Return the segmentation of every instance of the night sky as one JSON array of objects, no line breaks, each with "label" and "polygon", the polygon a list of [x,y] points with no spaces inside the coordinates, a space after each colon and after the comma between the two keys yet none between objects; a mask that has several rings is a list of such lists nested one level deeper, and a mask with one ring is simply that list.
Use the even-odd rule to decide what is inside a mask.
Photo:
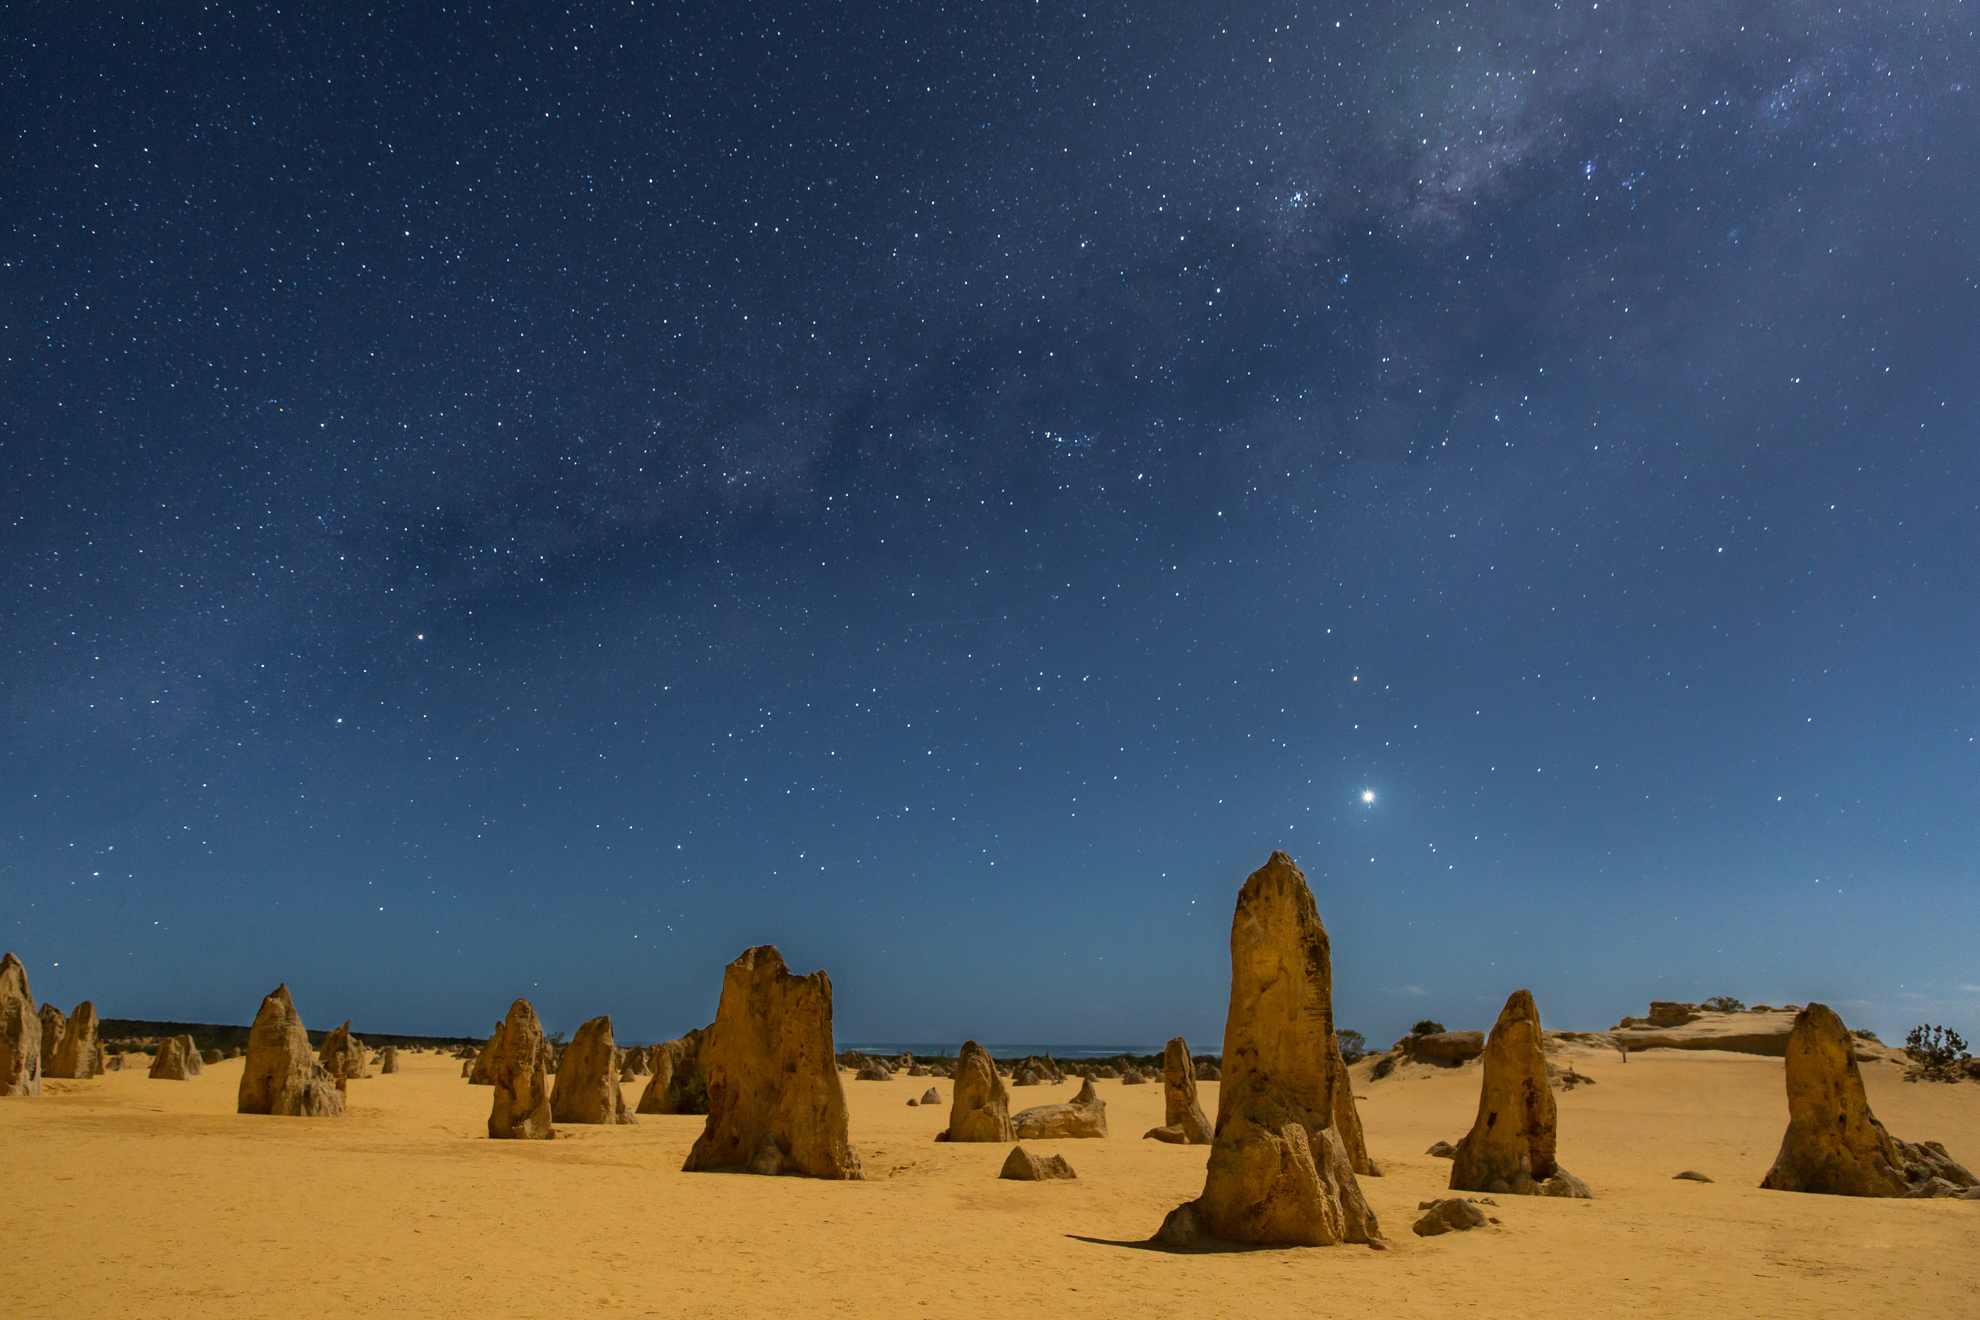
[{"label": "night sky", "polygon": [[4,20],[7,176],[0,327],[0,916],[40,998],[123,1016],[241,1023],[282,979],[311,1027],[479,1034],[520,994],[557,1030],[610,1011],[624,1040],[660,1039],[712,1019],[724,962],[761,941],[833,976],[841,1041],[1218,1042],[1235,890],[1278,847],[1306,869],[1334,941],[1338,1019],[1384,1044],[1420,1017],[1483,1028],[1512,989],[1530,986],[1549,1025],[1602,1029],[1655,998],[1825,1003],[1888,1038],[1923,1020],[1980,1033],[1980,527],[1980,10],[1969,0],[1884,4],[1479,0],[1467,5],[637,4],[553,7],[16,6]]}]

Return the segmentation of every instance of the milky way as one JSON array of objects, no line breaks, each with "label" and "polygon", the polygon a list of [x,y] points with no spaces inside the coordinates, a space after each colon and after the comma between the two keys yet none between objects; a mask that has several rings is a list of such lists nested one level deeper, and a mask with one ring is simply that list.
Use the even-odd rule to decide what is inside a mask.
[{"label": "milky way", "polygon": [[1980,48],[1971,7],[1582,3],[1449,6],[578,6],[374,15],[32,13],[8,29],[14,136],[6,289],[0,894],[37,985],[119,1015],[238,1021],[277,979],[377,1028],[468,1031],[529,992],[555,1027],[609,1009],[647,1037],[707,1021],[724,960],[763,939],[839,980],[843,1035],[1127,1042],[1215,1034],[1230,894],[1274,846],[1301,860],[1335,929],[1346,1023],[1392,1034],[1425,1012],[1477,1026],[1516,984],[1585,1026],[1660,998],[1831,999],[1853,1023],[1980,1022],[1970,971],[1891,932],[1974,917],[1976,380],[1980,351]]}]

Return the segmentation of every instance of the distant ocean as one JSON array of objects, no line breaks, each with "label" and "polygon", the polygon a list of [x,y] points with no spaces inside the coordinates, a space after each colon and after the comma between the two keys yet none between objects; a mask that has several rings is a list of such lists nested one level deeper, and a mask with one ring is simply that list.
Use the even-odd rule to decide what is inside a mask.
[{"label": "distant ocean", "polygon": [[[1123,1055],[1140,1056],[1161,1055],[1164,1048],[1162,1044],[1104,1045],[1082,1045],[979,1042],[993,1058],[1021,1058],[1049,1054],[1058,1059],[1107,1058]],[[905,1051],[919,1056],[944,1056],[952,1058],[959,1053],[961,1042],[935,1043],[893,1042],[870,1043],[839,1042],[836,1049],[842,1053],[853,1051],[880,1057],[897,1056]]]}]

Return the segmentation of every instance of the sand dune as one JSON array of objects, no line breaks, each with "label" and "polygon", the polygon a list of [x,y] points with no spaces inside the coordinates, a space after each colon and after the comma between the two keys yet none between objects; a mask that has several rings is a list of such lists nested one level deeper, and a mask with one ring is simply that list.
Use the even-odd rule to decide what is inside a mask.
[{"label": "sand dune", "polygon": [[[1593,1202],[1500,1197],[1498,1228],[1421,1240],[1409,1233],[1418,1202],[1443,1193],[1450,1165],[1421,1152],[1468,1129],[1477,1099],[1478,1067],[1407,1070],[1378,1082],[1353,1069],[1370,1150],[1389,1176],[1362,1181],[1392,1248],[1264,1249],[1178,1256],[1142,1246],[1171,1208],[1201,1192],[1206,1149],[1139,1139],[1162,1120],[1162,1088],[1098,1082],[1116,1137],[1032,1144],[1073,1163],[1077,1182],[999,1181],[1008,1146],[935,1144],[949,1107],[907,1107],[930,1079],[845,1083],[867,1182],[679,1173],[701,1118],[645,1115],[635,1127],[562,1127],[554,1143],[492,1142],[485,1137],[489,1091],[463,1082],[458,1059],[402,1054],[400,1074],[350,1082],[347,1117],[312,1121],[235,1115],[240,1060],[223,1061],[189,1082],[148,1081],[142,1069],[47,1083],[44,1098],[0,1101],[0,1227],[13,1264],[0,1281],[0,1314],[71,1317],[114,1308],[143,1316],[336,1314],[471,1317],[857,1315],[1223,1316],[1244,1314],[1449,1315],[1963,1315],[1980,1311],[1980,1202],[1863,1200],[1759,1191],[1787,1121],[1780,1060],[1711,1051],[1647,1051],[1628,1060],[1594,1048],[1570,1060],[1597,1083],[1560,1094],[1560,1158],[1594,1188]],[[1956,1159],[1980,1167],[1980,1085],[1906,1084],[1891,1064],[1866,1064],[1863,1071],[1876,1112],[1899,1137],[1942,1140]],[[1711,1186],[1670,1179],[1687,1167],[1715,1177]],[[1203,1107],[1215,1114],[1217,1084],[1202,1084]],[[1040,1099],[1068,1099],[1072,1085],[1039,1090]]]}]

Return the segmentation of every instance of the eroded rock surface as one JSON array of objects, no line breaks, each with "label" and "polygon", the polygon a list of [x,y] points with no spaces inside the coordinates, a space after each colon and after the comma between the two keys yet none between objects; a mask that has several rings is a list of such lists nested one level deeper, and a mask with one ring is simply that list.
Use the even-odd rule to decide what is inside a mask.
[{"label": "eroded rock surface", "polygon": [[953,1080],[950,1125],[937,1139],[955,1142],[1003,1142],[1015,1140],[1016,1134],[1009,1107],[1009,1093],[987,1052],[974,1041],[966,1041],[960,1051]]},{"label": "eroded rock surface", "polygon": [[1017,1139],[1078,1139],[1103,1138],[1108,1135],[1105,1102],[1098,1096],[1091,1079],[1085,1079],[1078,1093],[1068,1102],[1031,1107],[1012,1115],[1012,1123]]},{"label": "eroded rock surface", "polygon": [[81,1001],[65,1020],[60,1036],[52,1043],[43,1032],[43,1077],[86,1078],[104,1073],[103,1051],[99,1038],[99,1020],[92,1001]]},{"label": "eroded rock surface", "polygon": [[1231,933],[1232,983],[1223,1052],[1219,1108],[1203,1194],[1170,1214],[1155,1239],[1171,1246],[1193,1246],[1210,1239],[1266,1244],[1380,1243],[1380,1226],[1361,1193],[1347,1145],[1337,1128],[1346,1081],[1333,1025],[1330,945],[1305,878],[1286,853],[1274,852],[1267,864],[1249,877],[1238,895]]},{"label": "eroded rock surface", "polygon": [[200,1056],[190,1036],[173,1036],[161,1041],[148,1075],[151,1079],[186,1080],[203,1072]]},{"label": "eroded rock surface", "polygon": [[379,1071],[381,1075],[395,1074],[400,1071],[400,1067],[397,1047],[389,1045],[382,1047],[379,1056]]},{"label": "eroded rock surface", "polygon": [[319,1062],[332,1078],[361,1079],[369,1078],[368,1055],[362,1041],[351,1035],[348,1018],[340,1027],[327,1034],[319,1052]]},{"label": "eroded rock surface", "polygon": [[1406,1036],[1392,1045],[1390,1053],[1399,1052],[1411,1060],[1449,1066],[1459,1064],[1480,1056],[1485,1048],[1486,1035],[1483,1031],[1467,1030]]},{"label": "eroded rock surface", "polygon": [[1170,1039],[1165,1049],[1163,1073],[1165,1120],[1163,1126],[1149,1131],[1144,1136],[1175,1144],[1211,1144],[1212,1132],[1198,1101],[1196,1070],[1184,1037]]},{"label": "eroded rock surface", "polygon": [[1556,1164],[1557,1109],[1547,1075],[1540,1018],[1531,992],[1521,989],[1510,996],[1486,1043],[1478,1109],[1473,1128],[1457,1145],[1449,1188],[1493,1193],[1587,1198],[1588,1187]]},{"label": "eroded rock surface", "polygon": [[492,1043],[497,1046],[490,1070],[494,1092],[487,1132],[494,1139],[550,1139],[555,1137],[549,1091],[550,1046],[546,1042],[537,1013],[527,999],[516,999]]},{"label": "eroded rock surface", "polygon": [[604,1125],[630,1124],[636,1121],[625,1102],[620,1080],[619,1055],[613,1041],[610,1015],[601,1015],[581,1024],[561,1058],[551,1099],[553,1121],[560,1123]]},{"label": "eroded rock surface", "polygon": [[0,960],[0,1096],[39,1096],[42,1091],[42,1029],[23,965],[14,953],[8,952]]},{"label": "eroded rock surface", "polygon": [[1000,1171],[999,1179],[1030,1181],[1066,1180],[1076,1179],[1077,1175],[1062,1155],[1040,1156],[1027,1151],[1022,1145],[1013,1147]]},{"label": "eroded rock surface", "polygon": [[1976,1186],[1974,1175],[1952,1160],[1938,1142],[1914,1144],[1893,1139],[1869,1108],[1851,1038],[1840,1017],[1825,1005],[1812,1003],[1798,1012],[1786,1053],[1786,1085],[1791,1118],[1776,1160],[1760,1186],[1772,1190],[1873,1197],[1903,1197],[1935,1177],[1961,1188]]},{"label": "eroded rock surface", "polygon": [[691,1030],[684,1037],[654,1045],[647,1053],[651,1077],[641,1096],[635,1112],[641,1114],[707,1114],[707,1088],[702,1056],[704,1041],[712,1027]]},{"label": "eroded rock surface", "polygon": [[263,999],[251,1028],[237,1100],[238,1113],[282,1116],[331,1117],[344,1113],[344,1096],[318,1062],[285,983]]},{"label": "eroded rock surface", "polygon": [[498,1020],[489,1039],[473,1057],[473,1061],[466,1074],[471,1085],[493,1085],[493,1073],[494,1061],[500,1049],[500,1038],[503,1022]]},{"label": "eroded rock surface", "polygon": [[709,1116],[682,1169],[687,1172],[742,1168],[832,1179],[858,1179],[863,1176],[859,1154],[849,1140],[847,1110],[833,1048],[831,982],[823,970],[801,977],[790,973],[776,947],[767,945],[749,949],[727,967],[717,1016],[705,1044]]},{"label": "eroded rock surface", "polygon": [[1488,1217],[1478,1206],[1460,1198],[1443,1198],[1427,1204],[1427,1212],[1412,1225],[1412,1231],[1420,1237],[1436,1236],[1455,1231],[1465,1231],[1487,1225]]}]

